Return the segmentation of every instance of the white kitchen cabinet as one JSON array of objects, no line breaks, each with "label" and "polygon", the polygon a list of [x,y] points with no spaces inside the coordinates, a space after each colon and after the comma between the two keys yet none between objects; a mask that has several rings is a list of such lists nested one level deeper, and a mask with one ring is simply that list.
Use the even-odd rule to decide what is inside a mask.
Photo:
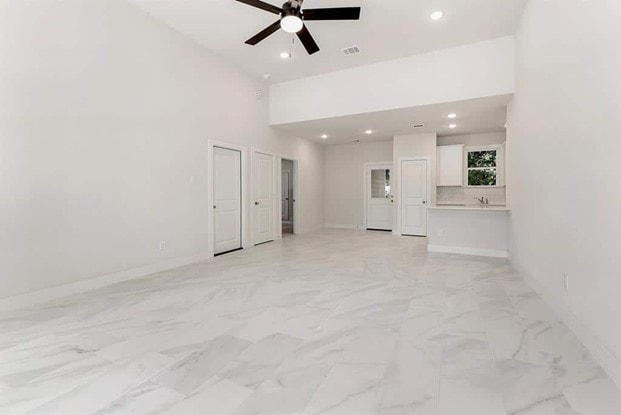
[{"label": "white kitchen cabinet", "polygon": [[446,146],[437,146],[437,186],[463,186],[463,181],[464,145],[450,145]]}]

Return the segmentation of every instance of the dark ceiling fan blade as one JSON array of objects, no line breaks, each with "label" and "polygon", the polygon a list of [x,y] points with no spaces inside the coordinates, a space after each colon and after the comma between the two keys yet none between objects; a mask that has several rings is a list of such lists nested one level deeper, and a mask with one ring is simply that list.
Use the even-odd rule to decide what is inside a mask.
[{"label": "dark ceiling fan blade", "polygon": [[320,49],[305,25],[304,25],[302,29],[296,34],[304,46],[307,51],[309,55],[311,55],[319,51]]},{"label": "dark ceiling fan blade", "polygon": [[251,45],[255,45],[262,41],[266,38],[271,35],[277,31],[281,28],[280,19],[274,23],[251,38],[244,43]]},{"label": "dark ceiling fan blade", "polygon": [[330,20],[359,20],[361,9],[360,7],[345,7],[341,8],[332,8],[310,9],[303,9],[303,18],[305,21]]},{"label": "dark ceiling fan blade", "polygon": [[235,0],[237,1],[257,8],[276,14],[280,14],[282,13],[282,9],[276,6],[267,3],[260,0]]}]

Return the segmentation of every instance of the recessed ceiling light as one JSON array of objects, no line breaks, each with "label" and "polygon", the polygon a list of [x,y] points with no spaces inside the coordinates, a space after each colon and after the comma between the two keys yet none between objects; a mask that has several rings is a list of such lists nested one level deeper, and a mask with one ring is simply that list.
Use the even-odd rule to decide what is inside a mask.
[{"label": "recessed ceiling light", "polygon": [[444,15],[444,12],[440,10],[436,11],[435,10],[432,14],[431,12],[430,18],[433,20],[437,20],[441,19]]},{"label": "recessed ceiling light", "polygon": [[451,119],[455,119],[457,116],[457,114],[453,113],[449,113],[447,117]]},{"label": "recessed ceiling light", "polygon": [[371,130],[367,130],[366,129],[365,134],[370,135],[374,132]]},{"label": "recessed ceiling light", "polygon": [[325,140],[326,138],[327,140],[328,136],[327,134],[323,134],[322,136],[321,134],[321,138]]},{"label": "recessed ceiling light", "polygon": [[281,58],[284,59],[289,59],[291,55],[287,52],[281,52],[280,55]]},{"label": "recessed ceiling light", "polygon": [[455,124],[450,124],[449,127],[450,129],[454,129],[458,126]]}]

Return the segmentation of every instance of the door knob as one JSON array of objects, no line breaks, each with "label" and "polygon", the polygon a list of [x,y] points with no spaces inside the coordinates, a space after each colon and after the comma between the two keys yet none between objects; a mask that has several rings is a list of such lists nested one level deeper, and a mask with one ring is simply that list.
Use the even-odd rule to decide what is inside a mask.
[{"label": "door knob", "polygon": [[255,205],[259,205],[259,202],[257,201],[254,202]]},{"label": "door knob", "polygon": [[216,205],[213,205],[213,209],[216,209]]},{"label": "door knob", "polygon": [[425,204],[428,202],[424,201],[421,203]]}]

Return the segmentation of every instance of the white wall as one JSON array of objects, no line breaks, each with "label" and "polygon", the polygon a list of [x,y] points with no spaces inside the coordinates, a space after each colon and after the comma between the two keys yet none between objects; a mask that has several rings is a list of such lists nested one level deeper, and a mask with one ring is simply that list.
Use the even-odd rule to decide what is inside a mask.
[{"label": "white wall", "polygon": [[271,86],[270,121],[272,125],[411,107],[514,93],[514,37],[506,37],[413,56],[282,83]]},{"label": "white wall", "polygon": [[437,142],[438,146],[448,145],[463,144],[467,146],[502,144],[506,141],[506,132],[497,132],[491,133],[470,134],[438,137]]},{"label": "white wall", "polygon": [[367,143],[325,146],[324,151],[325,173],[324,179],[325,197],[324,213],[326,226],[352,228],[366,228],[364,217],[365,191],[365,171],[364,164],[370,162],[392,162],[393,152],[393,142],[376,142],[374,143]]},{"label": "white wall", "polygon": [[[212,138],[270,150],[299,158],[301,196],[300,231],[314,230],[323,224],[323,150],[317,145],[303,140],[277,137],[268,125],[268,99],[257,100],[253,92],[261,85],[122,0],[10,1],[0,3],[0,298],[207,251],[207,139]],[[167,240],[167,250],[159,252],[159,240]]]},{"label": "white wall", "polygon": [[508,212],[493,210],[454,210],[428,209],[428,249],[432,252],[445,252],[485,256],[506,257],[509,240],[508,233]]},{"label": "white wall", "polygon": [[399,161],[401,158],[416,157],[428,157],[431,162],[429,168],[431,179],[431,201],[427,201],[435,205],[436,195],[436,176],[437,138],[436,133],[428,133],[424,134],[416,134],[400,136],[395,136],[393,140],[393,158],[395,165],[395,180],[393,182],[393,187],[394,203],[397,208],[395,210],[393,233],[400,233],[400,205],[399,191],[401,174]]},{"label": "white wall", "polygon": [[[511,221],[513,261],[580,336],[615,378],[621,384],[621,325],[618,320],[621,315],[621,171],[618,166],[621,155],[621,75],[621,2],[614,0],[585,1],[579,0],[531,0],[526,9],[517,37],[516,93],[509,111],[508,134],[508,197],[512,210]],[[569,274],[569,292],[564,289],[564,274]]]}]

